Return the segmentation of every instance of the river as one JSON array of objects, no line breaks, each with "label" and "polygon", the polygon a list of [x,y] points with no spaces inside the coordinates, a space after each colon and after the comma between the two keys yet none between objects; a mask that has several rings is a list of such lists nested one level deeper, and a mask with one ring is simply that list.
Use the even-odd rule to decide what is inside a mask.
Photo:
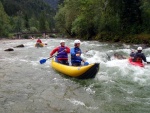
[{"label": "river", "polygon": [[[117,52],[126,56],[129,56],[130,50],[132,47],[129,45],[123,44],[103,43],[95,41],[82,41],[81,48],[83,52],[82,56],[87,62],[92,63],[96,62],[100,63],[100,69],[95,78],[93,79],[81,80],[73,78],[69,78],[62,75],[51,68],[50,63],[51,59],[44,64],[40,64],[39,61],[44,58],[48,58],[51,50],[55,47],[59,45],[60,38],[52,39],[42,39],[43,42],[48,44],[42,48],[38,48],[34,47],[36,40],[25,39],[15,40],[0,40],[0,113],[150,113],[150,65],[146,65],[145,68],[137,67],[129,64],[127,59],[120,60],[116,59],[112,59],[113,54]],[[143,50],[148,59],[150,62],[150,47]],[[73,40],[69,39],[64,39],[66,42],[66,46],[73,47]],[[23,43],[26,46],[23,48],[13,48],[14,47]],[[12,47],[14,51],[7,52],[3,50]]]}]

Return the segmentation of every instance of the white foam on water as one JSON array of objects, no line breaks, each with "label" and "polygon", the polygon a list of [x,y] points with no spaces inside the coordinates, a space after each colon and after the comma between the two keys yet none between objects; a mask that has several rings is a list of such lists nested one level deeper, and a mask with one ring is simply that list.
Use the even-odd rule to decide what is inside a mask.
[{"label": "white foam on water", "polygon": [[48,49],[51,50],[55,48],[55,46],[47,46]]},{"label": "white foam on water", "polygon": [[24,59],[20,59],[20,61],[25,62],[29,62],[29,61]]},{"label": "white foam on water", "polygon": [[95,94],[95,91],[91,88],[93,88],[94,84],[92,84],[89,86],[84,88],[87,93],[90,94]]},{"label": "white foam on water", "polygon": [[[108,61],[106,52],[101,52],[93,50],[91,50],[81,56],[86,59],[87,62],[92,63],[100,63],[100,69],[97,75],[96,76],[97,79],[101,81],[110,82],[112,81],[112,76],[122,76],[127,77],[125,76],[130,76],[133,81],[138,83],[141,84],[150,84],[150,75],[149,77],[150,70],[150,66],[149,64],[145,65],[144,69],[143,67],[142,67],[131,65],[128,60],[129,59],[124,59],[118,60],[120,59],[113,59],[109,60]],[[130,49],[120,49],[116,50],[110,50],[108,51],[113,53],[117,52],[122,52],[127,55],[129,55],[131,51]],[[148,54],[147,61],[150,61],[150,58]],[[150,49],[145,50],[148,51],[150,50]]]},{"label": "white foam on water", "polygon": [[14,58],[4,58],[0,60],[6,61],[10,63],[11,63],[21,60],[17,57],[12,57]]},{"label": "white foam on water", "polygon": [[34,66],[38,66],[39,64],[39,62],[37,61],[30,61],[30,65],[31,64]]},{"label": "white foam on water", "polygon": [[88,109],[95,109],[93,110],[98,109],[98,107],[86,106],[85,103],[75,99],[70,99],[66,98],[66,100],[67,100],[71,103],[77,106],[83,106],[87,108]]},{"label": "white foam on water", "polygon": [[37,42],[33,41],[35,42],[31,41],[33,42],[28,42],[24,44],[26,46],[24,47],[30,48],[35,47],[35,43]]},{"label": "white foam on water", "polygon": [[147,62],[150,62],[150,54],[149,57],[145,57],[147,58]]},{"label": "white foam on water", "polygon": [[86,105],[82,102],[75,99],[65,99],[67,100],[72,103],[72,104],[77,105],[85,106]]},{"label": "white foam on water", "polygon": [[111,77],[109,76],[107,72],[101,72],[101,69],[100,71],[100,75],[99,73],[96,77],[98,80],[102,82],[106,82],[111,81]]},{"label": "white foam on water", "polygon": [[[100,63],[105,61],[106,59],[107,58],[103,57],[104,53],[100,53],[99,51],[91,50],[89,51],[85,54],[81,55],[81,57],[85,58],[87,62],[92,63]],[[87,57],[90,56],[89,58]]]}]

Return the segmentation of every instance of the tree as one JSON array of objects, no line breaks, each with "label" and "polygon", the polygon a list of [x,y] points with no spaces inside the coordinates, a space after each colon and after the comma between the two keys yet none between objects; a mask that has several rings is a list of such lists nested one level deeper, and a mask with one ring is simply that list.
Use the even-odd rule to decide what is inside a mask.
[{"label": "tree", "polygon": [[150,26],[149,28],[150,24],[150,1],[148,0],[143,0],[142,3],[141,9],[142,11],[143,24],[143,28],[145,33],[150,33]]},{"label": "tree", "polygon": [[9,17],[4,10],[3,6],[0,0],[0,36],[7,36],[9,33],[10,28],[9,24],[10,20],[9,22]]},{"label": "tree", "polygon": [[140,30],[143,21],[142,20],[141,12],[140,8],[141,4],[140,0],[122,0],[122,9],[120,13],[121,23],[122,27],[122,31],[125,31],[127,33],[135,33],[133,34],[137,33],[140,33],[141,32],[141,28]]},{"label": "tree", "polygon": [[34,16],[33,17],[29,19],[29,24],[30,30],[33,31],[33,30],[30,29],[33,29],[33,28],[36,29],[35,31],[39,31],[39,21],[37,20],[36,19]]},{"label": "tree", "polygon": [[44,16],[46,16],[45,12],[41,12],[39,22],[39,30],[42,31],[46,31],[46,23],[45,20],[46,22],[46,17]]},{"label": "tree", "polygon": [[29,29],[29,19],[26,13],[24,16],[24,23],[25,21],[24,25],[25,23],[25,28],[28,29]]}]

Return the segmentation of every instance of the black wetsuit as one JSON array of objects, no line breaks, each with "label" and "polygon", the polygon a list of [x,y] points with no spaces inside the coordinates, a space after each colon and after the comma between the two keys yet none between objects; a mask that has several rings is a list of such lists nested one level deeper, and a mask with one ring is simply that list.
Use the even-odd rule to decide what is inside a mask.
[{"label": "black wetsuit", "polygon": [[144,54],[145,53],[142,53],[138,51],[139,52],[136,52],[134,56],[133,61],[136,62],[139,58],[145,62],[147,62],[146,58]]}]

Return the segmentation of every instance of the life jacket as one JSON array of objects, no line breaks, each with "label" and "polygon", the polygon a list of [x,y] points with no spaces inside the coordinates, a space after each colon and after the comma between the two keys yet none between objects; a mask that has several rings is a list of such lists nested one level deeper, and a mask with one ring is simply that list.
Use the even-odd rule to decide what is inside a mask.
[{"label": "life jacket", "polygon": [[134,54],[134,59],[133,60],[134,62],[138,62],[142,63],[142,59],[143,55],[142,53],[136,52],[135,56]]},{"label": "life jacket", "polygon": [[38,38],[37,43],[41,43],[43,42],[39,39]]},{"label": "life jacket", "polygon": [[[71,56],[71,62],[74,63],[81,63],[82,60],[80,56],[72,55]],[[71,49],[74,49],[75,54],[81,54],[82,53],[80,48],[75,48],[77,47]]]},{"label": "life jacket", "polygon": [[142,63],[142,58],[141,57],[137,57],[135,60],[135,62],[139,62]]},{"label": "life jacket", "polygon": [[58,51],[57,58],[59,59],[63,58],[61,59],[68,59],[68,55],[64,50],[67,48],[65,47],[60,46],[58,49]]}]

